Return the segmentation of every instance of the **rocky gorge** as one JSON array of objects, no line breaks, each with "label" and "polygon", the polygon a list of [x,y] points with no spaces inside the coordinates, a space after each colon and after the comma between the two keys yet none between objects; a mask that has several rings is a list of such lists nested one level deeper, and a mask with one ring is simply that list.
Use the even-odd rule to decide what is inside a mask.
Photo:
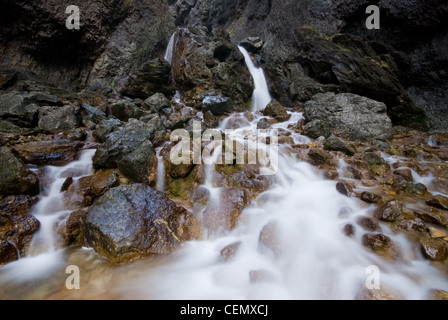
[{"label": "rocky gorge", "polygon": [[[81,14],[81,30],[66,29],[65,1],[7,1],[1,2],[0,117],[0,276],[1,298],[128,298],[191,298],[266,297],[241,287],[276,286],[268,298],[447,299],[448,241],[448,81],[447,32],[448,8],[440,1],[374,1],[381,10],[381,30],[365,29],[367,1],[209,0],[145,0],[77,1]],[[273,176],[262,174],[263,164],[255,164],[173,164],[169,156],[176,145],[170,135],[179,128],[193,134],[195,120],[203,130],[276,129],[281,157],[279,172]],[[35,289],[29,292],[27,284],[13,282],[11,270],[50,251],[51,246],[59,264],[35,281]],[[272,101],[256,111],[251,104],[255,83],[238,45],[247,51],[255,65],[264,70]],[[86,276],[78,293],[64,290],[66,265],[79,265]],[[378,265],[386,276],[380,291],[362,287],[368,265]],[[185,288],[195,281],[204,283],[203,292],[190,292]],[[136,284],[147,281],[157,289],[148,292]],[[169,275],[177,282],[160,283],[157,277]],[[310,264],[314,264],[317,277],[311,277]],[[47,221],[44,212],[58,213]],[[170,284],[181,293],[168,293]],[[401,287],[393,277],[405,278]],[[207,269],[210,264],[219,266],[219,271]],[[44,234],[52,233],[49,246]],[[346,278],[352,286],[339,285]],[[207,149],[205,141],[198,148]]]}]

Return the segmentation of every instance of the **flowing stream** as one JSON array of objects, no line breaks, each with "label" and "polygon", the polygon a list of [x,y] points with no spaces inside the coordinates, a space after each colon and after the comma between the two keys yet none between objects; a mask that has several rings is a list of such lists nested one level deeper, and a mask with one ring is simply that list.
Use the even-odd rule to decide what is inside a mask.
[{"label": "flowing stream", "polygon": [[[381,232],[391,238],[400,249],[400,259],[393,261],[385,260],[363,247],[361,229],[349,238],[343,233],[344,225],[355,224],[359,217],[371,216],[374,207],[365,205],[358,200],[341,195],[336,189],[336,182],[325,179],[322,172],[292,155],[286,146],[279,145],[278,163],[271,188],[262,194],[242,213],[238,226],[232,231],[187,243],[177,252],[167,257],[156,257],[133,263],[116,266],[99,257],[90,249],[64,249],[58,245],[58,238],[53,225],[65,218],[70,211],[66,210],[60,189],[68,174],[74,177],[74,184],[80,177],[90,174],[93,151],[86,151],[79,160],[60,168],[46,167],[46,176],[50,181],[33,212],[43,225],[33,241],[29,257],[0,268],[0,298],[111,299],[352,299],[366,286],[372,265],[380,270],[380,287],[392,290],[403,299],[425,299],[431,289],[448,290],[447,276],[431,265],[404,235],[396,234],[385,225],[381,225]],[[254,110],[262,109],[271,100],[262,70],[255,67],[248,53],[241,48],[256,85],[254,96]],[[243,114],[235,114],[221,123],[221,129],[228,129],[235,120],[245,123],[233,131],[233,139],[244,141],[246,132],[255,130],[260,114],[254,114],[254,121],[248,121]],[[81,270],[81,289],[73,292],[65,288],[65,270],[68,265],[77,265]],[[220,188],[213,179],[214,165],[210,164],[206,166],[206,182],[204,186],[212,195],[215,205],[219,206]],[[268,248],[260,243],[260,231],[271,225],[277,236],[274,247]],[[238,243],[238,250],[231,260],[223,261],[220,254],[222,248]],[[290,120],[273,127],[288,132],[288,126],[297,122],[304,115],[292,112]],[[310,139],[290,130],[293,141],[297,143],[310,143]],[[165,188],[163,180],[158,180],[157,187],[161,190]],[[158,174],[163,175],[164,168],[159,165]],[[341,173],[345,166],[341,162]],[[161,150],[157,150],[158,160]]]}]

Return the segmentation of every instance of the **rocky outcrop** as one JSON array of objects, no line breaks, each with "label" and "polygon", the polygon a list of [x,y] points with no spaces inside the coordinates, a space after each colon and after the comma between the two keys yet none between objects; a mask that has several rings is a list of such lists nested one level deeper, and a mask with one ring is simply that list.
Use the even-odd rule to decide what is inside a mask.
[{"label": "rocky outcrop", "polygon": [[305,104],[305,116],[308,122],[304,129],[304,134],[316,139],[321,136],[328,137],[332,134],[340,135],[352,139],[367,140],[375,138],[386,138],[390,136],[392,126],[391,122],[386,113],[386,106],[382,103],[363,97],[352,94],[342,94],[336,95],[332,93],[318,94]]},{"label": "rocky outcrop", "polygon": [[117,187],[110,190],[102,197],[96,201],[82,221],[82,229],[87,244],[95,249],[98,253],[107,257],[116,263],[132,260],[146,256],[172,253],[185,241],[192,240],[197,237],[197,222],[193,216],[160,193],[144,185],[136,184],[134,185]]}]

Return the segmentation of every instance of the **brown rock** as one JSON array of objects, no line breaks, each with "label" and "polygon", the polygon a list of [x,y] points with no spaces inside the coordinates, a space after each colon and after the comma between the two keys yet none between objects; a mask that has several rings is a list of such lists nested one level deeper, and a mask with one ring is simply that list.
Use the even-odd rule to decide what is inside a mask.
[{"label": "brown rock", "polygon": [[348,197],[356,196],[351,186],[343,182],[338,182],[336,186],[336,190],[340,193]]},{"label": "brown rock", "polygon": [[413,181],[412,173],[410,169],[406,168],[407,169],[398,169],[393,171],[394,177],[397,182],[402,180],[409,181]]},{"label": "brown rock", "polygon": [[312,148],[308,153],[309,159],[310,157],[311,164],[318,166],[323,165],[329,162],[331,158],[331,155],[327,152],[317,148]]},{"label": "brown rock", "polygon": [[406,231],[416,231],[420,233],[426,233],[428,232],[428,228],[424,222],[421,219],[417,218],[415,219],[409,219],[403,220],[396,226],[399,228]]},{"label": "brown rock", "polygon": [[368,192],[362,192],[359,198],[363,201],[370,204],[374,203],[378,203],[381,202],[382,197]]},{"label": "brown rock", "polygon": [[441,290],[433,290],[430,295],[430,300],[436,300],[447,301],[448,299],[448,292]]},{"label": "brown rock", "polygon": [[83,146],[83,143],[78,141],[72,141],[59,138],[50,136],[52,137],[42,137],[42,140],[29,142],[14,146],[11,150],[26,163],[38,165],[53,165],[60,166],[65,165],[77,159],[80,151]]},{"label": "brown rock", "polygon": [[427,204],[436,208],[442,209],[444,210],[448,210],[448,198],[441,195],[436,195],[431,199],[427,201]]},{"label": "brown rock", "polygon": [[82,237],[81,224],[81,219],[86,215],[88,210],[84,209],[85,210],[79,210],[71,213],[65,224],[65,229],[63,233],[65,238],[66,245],[83,245],[84,241]]},{"label": "brown rock", "polygon": [[391,239],[387,236],[383,234],[365,234],[362,239],[362,244],[380,256],[386,259],[394,259],[399,255]]},{"label": "brown rock", "polygon": [[19,259],[19,255],[17,250],[15,246],[6,240],[0,239],[0,266],[7,264],[7,263],[15,261]]},{"label": "brown rock", "polygon": [[270,116],[281,122],[287,121],[290,117],[285,108],[276,100],[272,100],[262,112],[264,116]]},{"label": "brown rock", "polygon": [[227,262],[232,260],[238,252],[238,251],[241,246],[241,242],[237,242],[235,243],[234,243],[225,247],[225,248],[221,250],[220,254],[222,261]]},{"label": "brown rock", "polygon": [[427,211],[423,212],[415,212],[415,215],[424,221],[428,223],[430,223],[441,226],[446,226],[448,223],[448,216],[445,214],[434,208],[429,208]]},{"label": "brown rock", "polygon": [[272,222],[263,227],[263,228],[260,233],[259,238],[259,247],[261,251],[265,251],[266,249],[270,250],[277,258],[280,255],[281,251],[281,247],[279,239],[278,228],[278,226],[276,222]]},{"label": "brown rock", "polygon": [[358,300],[401,300],[403,299],[399,294],[388,288],[386,288],[382,286],[380,290],[372,289],[370,290],[366,288],[364,288],[359,292],[358,293],[355,299]]},{"label": "brown rock", "polygon": [[401,202],[399,201],[393,200],[395,201],[390,201],[381,207],[376,210],[374,214],[375,218],[388,222],[394,222],[401,218],[403,214],[403,211]]},{"label": "brown rock", "polygon": [[359,217],[357,221],[358,225],[359,225],[365,230],[373,232],[374,231],[378,230],[379,225],[379,221],[376,219],[369,217]]},{"label": "brown rock", "polygon": [[355,234],[356,230],[355,226],[354,226],[351,224],[347,224],[346,226],[345,224],[343,231],[346,236],[351,237]]},{"label": "brown rock", "polygon": [[443,239],[435,238],[422,238],[421,240],[420,238],[421,249],[423,254],[427,259],[435,261],[443,261],[448,258],[448,245]]}]

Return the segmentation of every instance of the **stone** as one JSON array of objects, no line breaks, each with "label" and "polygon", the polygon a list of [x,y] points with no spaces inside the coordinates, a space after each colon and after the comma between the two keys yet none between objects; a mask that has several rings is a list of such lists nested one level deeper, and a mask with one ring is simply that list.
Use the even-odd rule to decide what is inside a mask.
[{"label": "stone", "polygon": [[144,105],[148,108],[148,111],[152,113],[160,113],[163,109],[172,107],[171,106],[171,104],[164,94],[160,93],[156,93],[144,101]]},{"label": "stone", "polygon": [[448,300],[448,293],[447,291],[439,290],[433,290],[431,293],[430,298],[431,300],[435,300],[446,301]]},{"label": "stone", "polygon": [[101,110],[97,108],[93,107],[87,103],[83,102],[82,104],[82,108],[90,114],[94,116],[101,117],[106,117],[106,113]]},{"label": "stone", "polygon": [[15,246],[11,243],[5,240],[1,239],[0,240],[0,266],[2,266],[8,263],[15,261],[19,259],[19,255],[17,250]]},{"label": "stone", "polygon": [[343,231],[346,236],[350,237],[354,236],[356,232],[356,228],[355,226],[351,224],[347,224],[346,226],[345,224]]},{"label": "stone", "polygon": [[432,207],[427,210],[423,212],[421,211],[417,211],[416,210],[415,215],[424,221],[428,223],[431,223],[436,225],[443,226],[443,227],[448,225],[448,215],[443,213],[440,211]]},{"label": "stone", "polygon": [[427,201],[427,204],[433,207],[444,210],[448,210],[448,198],[441,195],[436,195],[431,199]]},{"label": "stone", "polygon": [[106,141],[106,135],[113,132],[114,131],[124,124],[120,120],[116,119],[106,119],[108,120],[104,120],[98,125],[93,133],[93,137],[98,141],[102,143]]},{"label": "stone", "polygon": [[132,119],[123,126],[105,136],[105,141],[97,150],[93,159],[94,168],[99,169],[118,168],[118,163],[125,156],[132,153],[135,150],[145,141],[150,141],[155,138],[157,134],[166,131],[166,129],[160,121],[156,122],[146,123],[138,120]]},{"label": "stone", "polygon": [[426,234],[429,230],[424,221],[418,218],[416,219],[406,219],[399,222],[397,226],[399,228],[406,231],[415,231],[419,233]]},{"label": "stone", "polygon": [[438,238],[421,238],[420,241],[422,254],[426,258],[433,261],[445,261],[448,257],[448,245],[446,241],[442,239]]},{"label": "stone", "polygon": [[286,110],[278,101],[274,99],[267,105],[265,109],[261,111],[263,115],[272,117],[281,122],[287,121],[290,117]]},{"label": "stone", "polygon": [[65,240],[65,244],[69,246],[72,245],[84,245],[84,241],[81,228],[81,219],[86,216],[88,209],[83,209],[85,210],[80,210],[72,212],[66,221],[65,225],[65,229],[63,233]]},{"label": "stone", "polygon": [[311,148],[308,153],[308,157],[310,158],[312,164],[316,166],[320,166],[328,163],[331,159],[331,155],[326,152],[326,151],[316,148]]},{"label": "stone", "polygon": [[234,243],[225,247],[225,248],[220,251],[220,256],[222,260],[222,261],[227,262],[231,261],[236,255],[241,246],[242,243],[241,242],[238,242]]},{"label": "stone", "polygon": [[17,195],[22,194],[37,195],[39,192],[39,180],[36,174],[29,170],[20,160],[16,158],[10,150],[2,146],[0,149],[0,195],[2,196]]},{"label": "stone", "polygon": [[329,137],[331,133],[351,139],[358,140],[369,140],[375,138],[383,138],[387,139],[391,134],[392,124],[386,112],[386,104],[353,94],[346,93],[335,95],[334,93],[316,94],[312,99],[305,104],[305,116],[308,123],[304,129],[304,134],[316,140],[319,136]]},{"label": "stone", "polygon": [[203,99],[202,104],[202,110],[205,114],[209,111],[213,114],[217,116],[219,116],[224,115],[233,111],[233,104],[230,98],[221,95],[217,96],[207,96]]},{"label": "stone", "polygon": [[351,186],[346,183],[342,182],[338,182],[336,185],[336,190],[340,193],[348,197],[356,196]]},{"label": "stone", "polygon": [[403,297],[397,293],[390,289],[383,286],[378,290],[376,289],[368,289],[365,287],[357,294],[355,299],[357,300],[372,301],[382,301],[399,300],[403,300]]},{"label": "stone", "polygon": [[356,150],[353,146],[344,141],[344,140],[337,137],[332,134],[332,135],[325,140],[324,145],[324,149],[328,151],[339,151],[349,156],[353,156],[355,154]]},{"label": "stone", "polygon": [[120,120],[121,121],[126,122],[130,119],[139,119],[147,114],[141,109],[131,102],[126,100],[120,100],[110,104],[108,108],[108,114]]},{"label": "stone", "polygon": [[76,141],[71,141],[66,139],[62,139],[57,136],[46,136],[37,141],[31,141],[16,145],[12,147],[12,151],[25,163],[37,165],[51,165],[60,166],[65,165],[77,159],[84,145],[82,142]]},{"label": "stone", "polygon": [[412,182],[413,180],[412,173],[410,169],[408,168],[404,168],[406,169],[398,169],[393,171],[394,177],[395,182],[398,182],[402,180],[408,181]]},{"label": "stone", "polygon": [[70,130],[75,129],[81,126],[80,108],[75,106],[67,105],[63,107],[41,107],[39,110],[39,119],[38,124],[39,128],[43,130],[48,132],[59,131],[66,131]]},{"label": "stone", "polygon": [[375,218],[376,218],[383,221],[390,222],[394,222],[398,220],[402,217],[403,213],[402,203],[399,201],[393,200],[395,201],[390,201],[385,204],[376,210],[374,214]]},{"label": "stone", "polygon": [[357,219],[357,224],[361,226],[364,230],[372,232],[377,231],[379,227],[379,221],[376,219],[369,217],[361,217]]},{"label": "stone", "polygon": [[386,259],[391,260],[395,259],[398,254],[397,250],[390,237],[383,234],[365,234],[362,238],[362,244],[380,256]]},{"label": "stone", "polygon": [[87,244],[92,247],[100,254],[117,263],[133,260],[152,255],[168,254],[179,248],[184,241],[196,239],[198,235],[198,221],[183,208],[178,206],[162,193],[142,184],[135,184],[113,188],[108,191],[91,206],[86,216],[81,219],[82,230]]},{"label": "stone", "polygon": [[264,43],[262,39],[258,37],[248,37],[240,42],[238,45],[244,48],[249,52],[251,53],[258,54],[261,50],[263,47]]},{"label": "stone", "polygon": [[143,183],[150,180],[151,171],[153,175],[157,164],[157,160],[154,148],[150,141],[147,140],[142,143],[130,153],[124,156],[121,160],[117,162],[118,168],[123,175],[128,178],[135,182]]},{"label": "stone", "polygon": [[382,201],[380,200],[383,199],[379,196],[366,191],[362,192],[359,198],[363,201],[370,204],[374,203],[378,203]]},{"label": "stone", "polygon": [[259,241],[259,251],[264,252],[267,250],[271,252],[274,256],[278,257],[281,253],[281,246],[279,238],[279,228],[277,222],[271,222],[264,226],[260,233],[258,243]]}]

